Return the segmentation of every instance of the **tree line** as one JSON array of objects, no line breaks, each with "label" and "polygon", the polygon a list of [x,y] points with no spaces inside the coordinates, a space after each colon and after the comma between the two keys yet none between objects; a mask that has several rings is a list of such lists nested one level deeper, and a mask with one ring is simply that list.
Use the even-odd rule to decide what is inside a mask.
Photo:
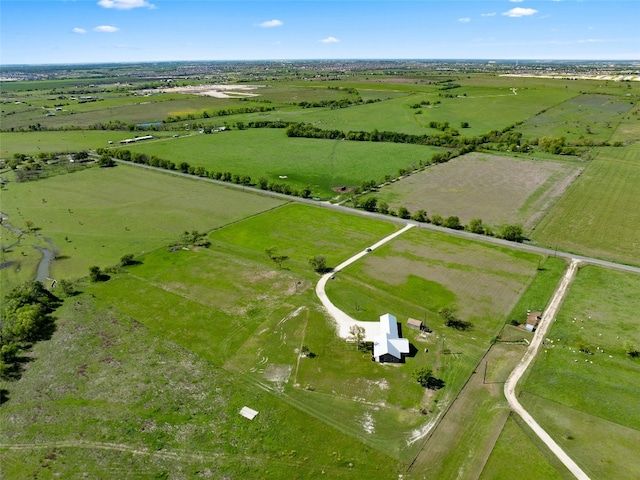
[{"label": "tree line", "polygon": [[55,328],[54,319],[51,315],[61,303],[60,299],[46,289],[40,281],[29,281],[11,290],[4,298],[4,307],[0,315],[0,378],[7,380],[19,378],[24,360],[23,354],[30,349],[35,342],[50,338]]}]

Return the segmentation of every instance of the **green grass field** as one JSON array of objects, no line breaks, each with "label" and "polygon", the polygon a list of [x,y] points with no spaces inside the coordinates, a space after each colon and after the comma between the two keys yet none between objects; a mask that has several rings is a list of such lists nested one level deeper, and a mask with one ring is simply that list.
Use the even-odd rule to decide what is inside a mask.
[{"label": "green grass field", "polygon": [[515,478],[526,480],[560,480],[564,478],[571,478],[570,473],[562,474],[553,466],[549,459],[550,453],[544,454],[537,447],[533,440],[534,434],[529,432],[526,426],[521,426],[511,416],[507,421],[497,442],[479,478],[483,480],[509,480]]},{"label": "green grass field", "polygon": [[[596,478],[633,478],[624,476],[640,470],[640,464],[631,452],[640,438],[640,420],[637,414],[637,399],[640,395],[637,379],[640,372],[640,362],[626,355],[625,344],[640,345],[637,312],[640,305],[637,293],[640,289],[640,276],[589,266],[581,269],[548,336],[550,340],[540,354],[524,386],[522,402],[540,422],[589,474]],[[598,449],[588,447],[593,441],[594,434],[599,438]]]},{"label": "green grass field", "polygon": [[199,135],[130,146],[129,150],[153,155],[170,160],[177,164],[184,161],[194,166],[202,166],[211,171],[228,171],[241,175],[250,175],[254,183],[261,176],[273,182],[287,183],[298,190],[310,185],[314,196],[330,198],[338,194],[331,188],[345,186],[351,187],[360,185],[363,181],[372,180],[381,181],[385,175],[397,175],[398,169],[418,165],[421,160],[428,161],[434,153],[445,151],[441,148],[414,145],[297,138],[288,138],[282,129],[251,129],[240,131],[232,131],[206,135]]},{"label": "green grass field", "polygon": [[609,140],[618,125],[633,106],[633,100],[618,96],[584,94],[570,99],[527,120],[518,130],[522,132],[525,138],[549,136],[565,136],[568,142],[578,142],[582,137],[594,142],[605,142]]},{"label": "green grass field", "polygon": [[567,191],[533,232],[531,236],[534,241],[549,247],[632,264],[638,264],[640,257],[640,209],[636,208],[640,201],[640,191],[637,187],[640,181],[640,144],[633,144],[623,148],[599,148],[596,157],[585,169],[581,176]]},{"label": "green grass field", "polygon": [[[283,401],[254,384],[215,366],[99,300],[85,295],[66,304],[58,314],[58,330],[51,340],[37,345],[21,381],[10,384],[9,400],[0,409],[0,424],[3,434],[0,449],[3,478],[22,478],[50,471],[68,478],[128,475],[134,478],[230,478],[245,477],[290,478],[293,470],[299,478],[316,478],[323,473],[333,478],[394,477],[399,467],[398,462]],[[251,422],[238,414],[245,404],[260,412]],[[323,441],[329,435],[331,442]]]},{"label": "green grass field", "polygon": [[232,190],[195,180],[190,180],[123,165],[107,169],[93,168],[83,171],[25,183],[12,183],[2,193],[2,212],[7,214],[11,223],[23,229],[26,221],[31,221],[38,230],[23,241],[22,246],[41,241],[36,235],[51,238],[59,258],[52,264],[51,277],[64,278],[85,276],[90,265],[105,267],[116,264],[122,255],[129,253],[137,254],[165,246],[175,240],[186,230],[207,231],[282,204],[279,200]]}]

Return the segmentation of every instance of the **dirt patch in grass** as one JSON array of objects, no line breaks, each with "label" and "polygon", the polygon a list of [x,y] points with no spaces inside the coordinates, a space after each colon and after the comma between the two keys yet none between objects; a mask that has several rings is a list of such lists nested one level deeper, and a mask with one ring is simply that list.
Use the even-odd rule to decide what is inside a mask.
[{"label": "dirt patch in grass", "polygon": [[287,383],[289,379],[292,369],[292,365],[270,364],[266,368],[264,374],[264,378],[269,381],[279,383]]},{"label": "dirt patch in grass", "polygon": [[531,159],[525,159],[477,153],[472,153],[413,175],[383,188],[379,198],[395,208],[404,206],[413,212],[423,208],[431,215],[437,213],[444,216],[457,215],[464,224],[473,218],[482,218],[486,224],[495,226],[507,223],[521,223],[527,228],[534,226],[582,171],[583,165],[576,162],[559,162]]}]

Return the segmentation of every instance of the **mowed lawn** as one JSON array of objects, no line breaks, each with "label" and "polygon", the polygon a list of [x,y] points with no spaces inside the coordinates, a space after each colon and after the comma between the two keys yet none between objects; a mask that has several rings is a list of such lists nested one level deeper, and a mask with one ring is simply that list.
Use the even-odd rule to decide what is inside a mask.
[{"label": "mowed lawn", "polygon": [[95,168],[27,183],[12,183],[2,193],[2,212],[7,214],[11,223],[23,229],[29,220],[37,230],[23,244],[42,242],[36,235],[52,239],[58,258],[53,262],[50,276],[57,279],[85,276],[89,266],[96,265],[102,268],[117,264],[122,255],[130,253],[136,254],[166,246],[186,230],[207,231],[283,204],[280,200],[242,192],[195,180],[191,180],[124,165],[105,169]]},{"label": "mowed lawn", "polygon": [[632,264],[640,264],[640,188],[640,144],[635,143],[624,147],[599,149],[596,158],[589,164],[580,177],[566,192],[532,233],[532,239],[548,247],[561,249],[586,255]]},{"label": "mowed lawn", "polygon": [[458,216],[463,224],[474,218],[481,218],[485,224],[495,227],[509,223],[520,223],[527,230],[534,226],[559,198],[584,168],[584,164],[577,161],[555,161],[519,158],[478,153],[471,153],[442,164],[433,166],[380,189],[377,197],[395,209],[403,206],[413,213],[420,209],[426,210],[430,216],[438,214],[444,217],[453,215]]},{"label": "mowed lawn", "polygon": [[581,267],[548,337],[549,341],[540,353],[526,382],[523,386],[522,403],[592,478],[635,478],[640,470],[639,457],[635,454],[640,437],[640,418],[638,414],[638,399],[640,395],[640,361],[626,355],[627,345],[640,345],[640,331],[637,313],[640,308],[640,276],[591,266]]},{"label": "mowed lawn", "polygon": [[210,171],[229,172],[240,175],[250,175],[254,183],[262,176],[272,182],[287,183],[298,190],[310,186],[314,196],[329,198],[336,195],[332,188],[345,186],[354,187],[368,180],[382,181],[384,175],[396,175],[399,169],[417,165],[422,161],[428,161],[434,153],[446,151],[441,148],[415,145],[298,138],[288,138],[283,129],[250,129],[241,131],[236,130],[207,135],[198,135],[165,141],[134,145],[126,148],[132,151],[152,155],[172,161],[176,164],[186,162],[193,166],[201,166]]}]

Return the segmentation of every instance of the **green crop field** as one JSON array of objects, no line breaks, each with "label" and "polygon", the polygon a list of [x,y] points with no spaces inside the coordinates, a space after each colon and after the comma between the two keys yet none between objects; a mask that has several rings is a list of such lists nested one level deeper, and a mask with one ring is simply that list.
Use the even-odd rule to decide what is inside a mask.
[{"label": "green crop field", "polygon": [[565,190],[582,171],[584,164],[575,160],[563,162],[509,157],[476,153],[472,153],[440,165],[435,165],[392,184],[382,187],[376,196],[380,202],[385,202],[396,209],[402,205],[412,213],[423,208],[430,215],[439,214],[445,217],[452,215],[458,216],[463,224],[474,218],[481,218],[485,224],[496,227],[508,223],[520,223],[528,230],[537,223],[561,196]]},{"label": "green crop field", "polygon": [[638,265],[640,257],[640,211],[637,207],[640,203],[640,191],[637,187],[640,181],[640,144],[635,144],[622,148],[599,148],[596,157],[585,169],[581,176],[566,192],[532,233],[532,239],[547,246]]},{"label": "green crop field", "polygon": [[[632,453],[640,440],[640,420],[637,414],[637,399],[640,395],[637,379],[640,374],[640,362],[626,354],[628,344],[637,347],[640,343],[637,315],[640,303],[637,293],[640,289],[640,276],[588,266],[581,269],[548,336],[549,340],[535,363],[523,389],[522,403],[542,425],[550,431],[561,445],[594,478],[632,478],[640,469],[637,456]],[[599,439],[597,449],[593,445],[593,437],[596,433]]]}]

